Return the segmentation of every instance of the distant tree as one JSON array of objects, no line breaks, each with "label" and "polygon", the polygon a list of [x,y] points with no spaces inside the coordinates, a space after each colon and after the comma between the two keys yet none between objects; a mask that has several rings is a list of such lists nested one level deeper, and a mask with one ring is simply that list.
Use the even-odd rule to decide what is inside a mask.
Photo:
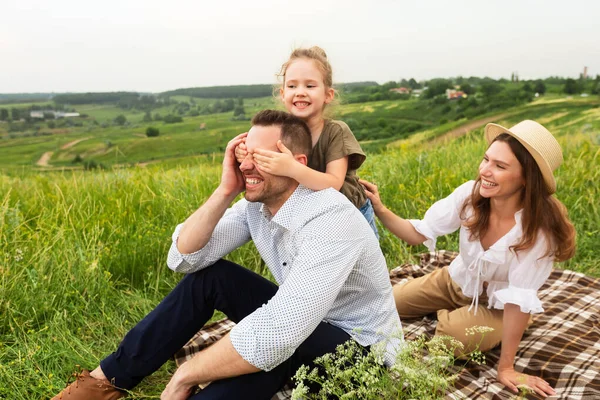
[{"label": "distant tree", "polygon": [[564,87],[563,88],[564,93],[569,94],[575,94],[579,92],[578,84],[577,83],[574,79],[570,78],[568,78],[565,83]]},{"label": "distant tree", "polygon": [[146,112],[143,118],[143,122],[150,122],[152,121],[152,117],[150,111],[146,111]]},{"label": "distant tree", "polygon": [[461,89],[465,94],[470,95],[474,94],[475,92],[475,88],[471,85],[468,83],[466,82],[460,85]]},{"label": "distant tree", "polygon": [[444,94],[448,88],[453,87],[450,81],[446,79],[433,79],[427,82],[428,89],[425,91],[424,96],[426,98],[432,98],[438,95]]},{"label": "distant tree", "polygon": [[154,117],[154,121],[161,121],[163,118],[160,113],[155,113]]},{"label": "distant tree", "polygon": [[502,90],[503,89],[501,85],[497,82],[493,81],[488,81],[481,84],[481,91],[484,96],[488,98],[492,97],[495,95],[499,94]]},{"label": "distant tree", "polygon": [[114,123],[116,123],[118,125],[125,125],[125,124],[127,121],[126,117],[122,114],[121,114],[114,118]]},{"label": "distant tree", "polygon": [[17,121],[21,119],[20,112],[20,110],[16,108],[12,108],[11,111],[11,117],[13,121]]},{"label": "distant tree", "polygon": [[533,92],[533,88],[529,82],[525,82],[525,83],[522,88],[525,92],[531,93]]},{"label": "distant tree", "polygon": [[417,89],[421,88],[421,86],[414,78],[410,78],[408,82],[408,86],[412,89]]},{"label": "distant tree", "polygon": [[235,105],[234,100],[230,98],[223,101],[223,110],[221,111],[226,112],[231,111],[234,109]]},{"label": "distant tree", "polygon": [[49,121],[48,120],[47,125],[49,129],[54,129],[56,125],[54,121]]},{"label": "distant tree", "polygon": [[170,114],[169,114],[165,116],[163,120],[166,123],[178,123],[183,121],[182,117]]},{"label": "distant tree", "polygon": [[388,81],[381,86],[381,90],[384,92],[386,92],[390,89],[398,87],[398,83],[394,81]]},{"label": "distant tree", "polygon": [[244,99],[242,97],[238,97],[237,100],[237,105],[239,106],[243,106],[244,104]]},{"label": "distant tree", "polygon": [[541,80],[537,80],[535,83],[534,87],[534,91],[537,93],[539,93],[541,95],[545,94],[546,90],[546,86],[544,82]]},{"label": "distant tree", "polygon": [[223,107],[223,102],[220,100],[218,100],[213,103],[211,109],[213,113],[218,113],[223,112],[224,106]]},{"label": "distant tree", "polygon": [[595,78],[592,90],[592,93],[595,94],[600,95],[600,75],[596,75],[596,78]]},{"label": "distant tree", "polygon": [[80,154],[77,154],[74,158],[71,163],[75,164],[78,163],[82,163],[83,161],[83,159]]},{"label": "distant tree", "polygon": [[0,120],[5,121],[7,121],[9,118],[9,113],[7,109],[2,108],[1,110],[0,108]]},{"label": "distant tree", "polygon": [[241,115],[245,115],[245,111],[243,106],[241,106],[237,105],[234,109],[233,112],[233,116],[236,117]]},{"label": "distant tree", "polygon": [[149,137],[155,137],[159,136],[159,129],[155,127],[148,127],[146,130],[146,136]]}]

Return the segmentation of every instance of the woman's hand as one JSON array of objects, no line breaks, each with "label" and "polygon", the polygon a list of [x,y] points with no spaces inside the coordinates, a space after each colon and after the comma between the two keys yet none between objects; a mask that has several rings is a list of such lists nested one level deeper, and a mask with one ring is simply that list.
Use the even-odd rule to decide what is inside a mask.
[{"label": "woman's hand", "polygon": [[371,201],[375,212],[377,214],[385,209],[385,207],[381,201],[377,185],[363,179],[359,179],[359,182],[363,187],[367,196]]},{"label": "woman's hand", "polygon": [[513,393],[519,393],[518,386],[524,386],[534,391],[539,395],[545,398],[550,395],[555,395],[556,393],[549,383],[539,377],[517,372],[512,368],[499,368],[497,377],[498,381],[508,387]]}]

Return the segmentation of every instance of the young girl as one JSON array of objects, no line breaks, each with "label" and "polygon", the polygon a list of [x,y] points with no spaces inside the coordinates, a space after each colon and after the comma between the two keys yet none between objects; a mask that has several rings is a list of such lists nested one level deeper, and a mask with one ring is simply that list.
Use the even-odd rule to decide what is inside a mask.
[{"label": "young girl", "polygon": [[[341,121],[331,120],[324,117],[325,106],[333,101],[335,94],[333,87],[331,66],[324,51],[317,46],[306,49],[297,49],[292,52],[288,61],[282,65],[280,75],[284,81],[280,91],[280,97],[288,112],[304,120],[310,128],[313,147],[308,166],[295,162],[290,151],[279,141],[278,146],[280,152],[256,150],[253,156],[261,171],[271,174],[293,178],[304,186],[314,190],[320,190],[331,187],[343,193],[363,214],[378,237],[372,205],[363,188],[358,182],[356,171],[364,161],[366,157],[349,127]],[[236,148],[236,158],[241,162],[246,156],[246,145],[242,144]]]},{"label": "young girl", "polygon": [[[394,287],[394,295],[400,318],[418,317],[437,311],[438,323],[435,335],[451,335],[464,344],[464,351],[471,351],[479,343],[479,350],[486,351],[502,343],[501,353],[498,367],[498,380],[516,393],[518,384],[526,384],[543,397],[554,394],[554,390],[541,378],[515,372],[514,359],[524,330],[531,322],[531,314],[543,312],[542,304],[536,293],[550,275],[553,261],[564,261],[572,257],[575,251],[575,230],[568,218],[565,206],[553,196],[556,186],[553,172],[563,161],[561,148],[550,132],[535,121],[523,121],[509,129],[493,124],[487,124],[484,135],[490,144],[481,162],[477,179],[463,184],[446,198],[435,203],[426,213],[423,220],[404,220],[382,205],[376,185],[361,181],[373,203],[376,215],[388,229],[401,239],[412,245],[423,243],[434,252],[436,238],[460,229],[460,253],[450,266],[409,282]],[[473,332],[472,326],[487,326],[493,328],[493,332]]]}]

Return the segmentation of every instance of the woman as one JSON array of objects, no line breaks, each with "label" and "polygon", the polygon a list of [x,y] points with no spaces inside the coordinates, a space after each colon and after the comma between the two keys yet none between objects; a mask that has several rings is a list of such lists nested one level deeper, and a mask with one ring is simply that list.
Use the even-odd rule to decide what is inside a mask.
[{"label": "woman", "polygon": [[[460,230],[460,253],[450,266],[393,288],[396,305],[401,318],[419,317],[436,311],[438,319],[436,335],[451,335],[463,343],[465,353],[477,347],[484,352],[503,342],[498,367],[498,380],[514,392],[518,392],[517,385],[525,384],[544,397],[555,394],[550,385],[541,378],[515,372],[514,359],[524,330],[531,322],[531,314],[544,312],[536,292],[549,276],[554,261],[564,261],[572,257],[575,251],[575,230],[567,216],[566,207],[551,195],[557,190],[553,173],[563,161],[561,148],[550,132],[537,122],[525,120],[509,129],[490,123],[485,128],[485,137],[490,144],[480,164],[477,179],[460,185],[450,196],[437,202],[427,211],[423,220],[408,220],[400,218],[382,204],[376,186],[366,181],[361,181],[378,217],[387,229],[412,246],[423,243],[434,252],[436,237]],[[479,332],[470,328],[475,326],[487,326],[493,328],[492,332]]]}]

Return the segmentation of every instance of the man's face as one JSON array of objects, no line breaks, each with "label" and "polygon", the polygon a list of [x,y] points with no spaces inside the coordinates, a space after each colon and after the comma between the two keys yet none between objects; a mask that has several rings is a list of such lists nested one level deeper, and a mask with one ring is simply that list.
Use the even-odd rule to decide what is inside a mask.
[{"label": "man's face", "polygon": [[296,186],[296,181],[290,178],[273,175],[259,171],[253,158],[253,152],[257,148],[279,152],[276,143],[280,139],[281,129],[279,126],[253,126],[250,130],[246,139],[246,143],[248,154],[240,166],[240,170],[244,176],[246,189],[245,194],[246,201],[255,202],[262,202],[269,208],[272,214],[275,214],[278,209],[287,199]]}]

